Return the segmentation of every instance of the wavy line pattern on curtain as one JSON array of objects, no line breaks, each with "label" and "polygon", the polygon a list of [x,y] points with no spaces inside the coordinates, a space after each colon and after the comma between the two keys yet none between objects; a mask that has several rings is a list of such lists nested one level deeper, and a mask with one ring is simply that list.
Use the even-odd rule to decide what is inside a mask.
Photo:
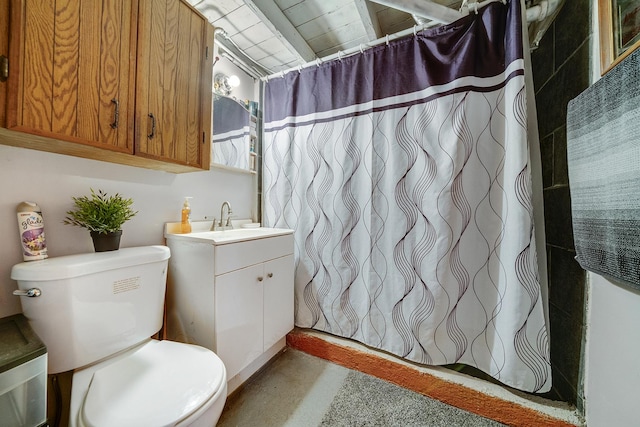
[{"label": "wavy line pattern on curtain", "polygon": [[450,25],[382,45],[358,55],[270,80],[266,89],[264,158],[264,222],[269,226],[294,228],[296,268],[296,325],[350,338],[419,363],[434,365],[464,363],[481,369],[505,384],[527,391],[544,392],[551,388],[548,336],[544,318],[536,258],[526,126],[527,118],[519,1],[493,4]]}]

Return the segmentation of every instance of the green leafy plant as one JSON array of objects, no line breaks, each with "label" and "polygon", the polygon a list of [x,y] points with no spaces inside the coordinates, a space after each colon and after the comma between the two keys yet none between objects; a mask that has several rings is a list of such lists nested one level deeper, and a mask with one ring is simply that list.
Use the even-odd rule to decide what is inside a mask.
[{"label": "green leafy plant", "polygon": [[67,212],[67,216],[63,221],[64,224],[82,227],[94,232],[105,234],[121,230],[121,226],[127,221],[136,215],[138,212],[132,210],[131,206],[133,203],[133,199],[126,199],[117,193],[113,196],[109,196],[104,192],[99,189],[97,193],[91,188],[91,196],[72,197],[76,208]]}]

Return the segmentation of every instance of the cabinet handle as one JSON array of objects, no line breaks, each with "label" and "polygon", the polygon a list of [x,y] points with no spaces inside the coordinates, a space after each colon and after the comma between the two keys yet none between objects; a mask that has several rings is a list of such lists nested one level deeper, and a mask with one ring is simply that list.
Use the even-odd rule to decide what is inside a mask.
[{"label": "cabinet handle", "polygon": [[113,123],[110,124],[111,128],[114,129],[118,128],[119,122],[119,101],[115,98],[110,101],[115,105],[114,119]]},{"label": "cabinet handle", "polygon": [[260,276],[256,279],[260,282],[263,281],[263,277],[261,276]]},{"label": "cabinet handle", "polygon": [[8,79],[9,69],[9,59],[4,55],[0,55],[0,82],[4,82]]},{"label": "cabinet handle", "polygon": [[154,138],[155,134],[156,122],[155,116],[151,113],[149,113],[148,116],[151,120],[152,124],[151,133],[147,135],[149,139],[150,139]]},{"label": "cabinet handle", "polygon": [[266,275],[270,278],[274,277],[273,276],[273,273],[269,273]]}]

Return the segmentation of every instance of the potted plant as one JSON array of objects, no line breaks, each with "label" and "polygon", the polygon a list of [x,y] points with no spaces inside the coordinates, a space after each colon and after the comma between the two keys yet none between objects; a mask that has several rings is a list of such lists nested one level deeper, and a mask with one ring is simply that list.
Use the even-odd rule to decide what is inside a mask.
[{"label": "potted plant", "polygon": [[113,197],[99,189],[97,193],[91,188],[91,196],[72,197],[76,209],[68,211],[63,223],[69,225],[83,227],[89,230],[94,244],[94,248],[96,252],[110,251],[119,249],[120,238],[122,233],[121,226],[138,213],[131,208],[133,200],[124,198],[117,192]]}]

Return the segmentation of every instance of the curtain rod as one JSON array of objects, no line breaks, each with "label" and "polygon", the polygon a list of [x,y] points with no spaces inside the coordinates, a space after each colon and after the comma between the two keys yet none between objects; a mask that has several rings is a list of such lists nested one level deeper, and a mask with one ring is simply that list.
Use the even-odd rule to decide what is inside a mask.
[{"label": "curtain rod", "polygon": [[[440,22],[433,21],[420,25],[415,25],[411,28],[406,29],[384,37],[379,38],[373,41],[361,44],[358,46],[326,56],[304,64],[271,74],[261,79],[267,81],[270,79],[278,77],[284,77],[284,74],[294,71],[300,71],[300,70],[314,65],[319,66],[325,62],[350,56],[384,43],[388,44],[390,41],[407,36],[413,33],[415,35],[419,32],[440,24]],[[470,10],[477,13],[477,10],[491,3],[498,2],[506,4],[506,0],[485,0],[483,1],[463,4],[461,11],[464,16],[468,15]]]}]

